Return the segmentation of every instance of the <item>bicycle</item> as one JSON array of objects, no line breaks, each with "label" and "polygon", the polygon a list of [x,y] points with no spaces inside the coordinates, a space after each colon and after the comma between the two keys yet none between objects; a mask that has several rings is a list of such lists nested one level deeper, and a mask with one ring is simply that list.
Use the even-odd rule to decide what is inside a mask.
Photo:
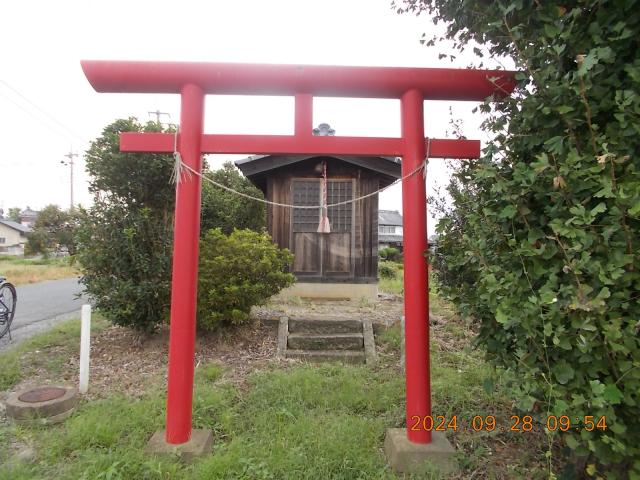
[{"label": "bicycle", "polygon": [[0,276],[0,339],[9,332],[9,339],[11,340],[10,328],[15,314],[15,310],[17,302],[17,294],[14,285],[6,281],[6,278]]}]

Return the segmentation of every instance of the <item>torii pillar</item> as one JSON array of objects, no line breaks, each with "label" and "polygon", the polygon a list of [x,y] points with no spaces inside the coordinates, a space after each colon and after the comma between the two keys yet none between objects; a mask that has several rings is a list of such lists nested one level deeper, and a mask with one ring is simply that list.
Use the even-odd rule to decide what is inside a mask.
[{"label": "torii pillar", "polygon": [[[178,150],[184,163],[197,172],[202,171],[202,153],[242,154],[306,154],[329,155],[401,156],[403,177],[416,170],[425,159],[424,116],[424,99],[481,101],[491,96],[504,97],[515,88],[514,72],[487,70],[420,68],[352,67],[208,63],[99,61],[82,61],[82,67],[87,78],[97,92],[144,93],[172,93],[181,95],[181,120],[178,138]],[[429,368],[428,279],[425,181],[421,173],[403,179],[405,328],[406,350],[406,431],[389,431],[385,444],[390,461],[398,471],[407,471],[427,454],[436,460],[451,452],[444,435],[422,426],[430,424],[422,420],[431,415]],[[166,431],[155,435],[152,440],[158,450],[170,451],[179,446],[186,455],[192,449],[204,451],[210,441],[210,433],[191,429],[194,365],[195,321],[197,291],[201,177],[192,175],[183,178],[176,188]],[[204,94],[259,95],[295,95],[295,135],[203,135]],[[400,99],[401,103],[402,136],[398,138],[312,136],[312,101],[314,96],[321,96]],[[175,135],[159,133],[122,133],[120,150],[133,152],[173,153]],[[479,158],[480,141],[431,139],[426,142],[429,148],[429,158]]]}]

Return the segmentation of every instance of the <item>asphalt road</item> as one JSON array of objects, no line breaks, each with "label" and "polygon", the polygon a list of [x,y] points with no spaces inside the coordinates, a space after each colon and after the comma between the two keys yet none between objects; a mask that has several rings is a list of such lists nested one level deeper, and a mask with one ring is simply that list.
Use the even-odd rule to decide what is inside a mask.
[{"label": "asphalt road", "polygon": [[84,297],[75,298],[83,290],[76,277],[24,285],[16,287],[17,293],[17,303],[15,316],[11,328],[12,341],[7,334],[0,341],[0,351],[33,335],[43,331],[64,320],[80,316],[80,309],[83,304],[88,303],[88,299]]}]

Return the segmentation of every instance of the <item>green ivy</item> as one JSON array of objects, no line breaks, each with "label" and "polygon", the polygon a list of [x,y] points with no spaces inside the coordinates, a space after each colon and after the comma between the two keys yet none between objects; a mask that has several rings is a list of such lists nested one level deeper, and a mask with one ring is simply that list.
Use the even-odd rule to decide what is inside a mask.
[{"label": "green ivy", "polygon": [[[429,12],[436,23],[446,24],[446,38],[459,50],[472,49],[481,56],[513,58],[518,70],[518,87],[512,97],[504,101],[483,103],[479,109],[487,115],[483,127],[493,138],[478,161],[461,162],[448,189],[453,203],[437,226],[440,236],[435,261],[443,290],[461,312],[480,323],[478,342],[496,363],[515,372],[518,407],[543,423],[549,415],[568,415],[573,420],[587,416],[606,417],[607,429],[584,429],[550,435],[550,443],[566,446],[568,465],[582,475],[605,478],[640,478],[640,155],[640,1],[576,1],[572,2],[508,1],[397,0],[398,11]],[[554,450],[549,447],[549,474],[554,478],[551,457]],[[435,41],[425,37],[424,43],[435,46]]]}]

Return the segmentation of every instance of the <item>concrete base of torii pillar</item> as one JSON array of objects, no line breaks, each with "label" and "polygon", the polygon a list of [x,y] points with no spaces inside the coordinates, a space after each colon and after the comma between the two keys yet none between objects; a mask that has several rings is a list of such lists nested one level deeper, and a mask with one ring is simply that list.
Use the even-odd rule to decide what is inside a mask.
[{"label": "concrete base of torii pillar", "polygon": [[387,430],[384,446],[386,456],[390,466],[397,473],[423,473],[430,463],[442,475],[448,475],[457,471],[458,466],[454,456],[455,450],[443,432],[432,431],[432,443],[424,444],[409,442],[405,428],[393,428]]},{"label": "concrete base of torii pillar", "polygon": [[190,461],[196,458],[210,453],[212,449],[213,439],[213,435],[210,430],[200,429],[192,429],[190,439],[186,442],[178,445],[170,444],[166,441],[166,431],[162,430],[156,431],[150,439],[146,448],[146,452],[154,454],[166,454],[177,455],[185,461]]}]

